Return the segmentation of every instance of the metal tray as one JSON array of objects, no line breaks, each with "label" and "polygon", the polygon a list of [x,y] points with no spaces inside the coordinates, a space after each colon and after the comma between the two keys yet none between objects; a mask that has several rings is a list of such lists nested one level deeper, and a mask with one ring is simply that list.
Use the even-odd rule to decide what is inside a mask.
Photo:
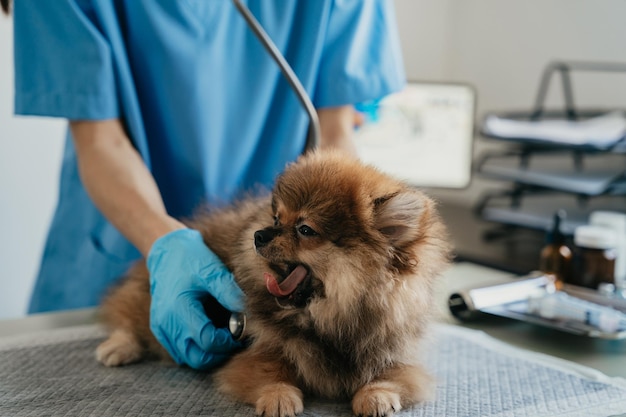
[{"label": "metal tray", "polygon": [[[477,288],[472,288],[454,293],[449,296],[448,303],[451,313],[458,319],[463,321],[476,320],[483,314],[489,314],[513,319],[574,334],[595,338],[609,339],[613,340],[626,339],[626,330],[607,332],[593,326],[578,321],[561,319],[548,319],[538,315],[528,313],[528,299],[536,293],[548,291],[555,286],[554,278],[548,275],[534,273],[528,276],[507,283]],[[597,291],[570,285],[563,285],[559,290],[578,298],[605,306],[609,306],[626,313],[626,299],[618,297],[607,296]]]}]

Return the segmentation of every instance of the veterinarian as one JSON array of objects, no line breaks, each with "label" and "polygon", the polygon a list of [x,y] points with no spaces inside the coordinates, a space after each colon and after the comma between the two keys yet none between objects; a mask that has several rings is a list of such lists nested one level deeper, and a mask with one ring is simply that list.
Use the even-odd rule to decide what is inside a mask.
[{"label": "veterinarian", "polygon": [[[216,329],[205,314],[199,300],[209,293],[231,312],[244,309],[243,295],[224,265],[204,244],[198,232],[188,229],[178,219],[190,215],[201,203],[224,204],[259,186],[270,187],[285,164],[296,159],[305,145],[308,119],[286,81],[230,1],[180,0],[87,1],[67,0],[14,3],[15,57],[15,110],[16,114],[58,117],[70,120],[61,173],[59,198],[30,305],[30,313],[95,306],[110,286],[139,258],[145,255],[151,275],[151,329],[176,362],[196,368],[210,367],[225,359],[236,344],[226,329]],[[354,152],[351,136],[354,120],[353,104],[381,97],[400,89],[405,83],[391,0],[251,0],[247,4],[294,69],[317,107],[322,131],[321,147],[335,147]]]}]

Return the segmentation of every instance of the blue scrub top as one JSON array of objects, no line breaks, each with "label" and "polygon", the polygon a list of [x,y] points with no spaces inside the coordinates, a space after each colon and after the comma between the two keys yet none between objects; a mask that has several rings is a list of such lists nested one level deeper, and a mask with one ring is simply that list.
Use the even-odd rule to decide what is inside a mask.
[{"label": "blue scrub top", "polygon": [[[26,2],[17,0],[14,5],[16,114],[60,117],[72,120],[122,119],[132,141],[155,178],[169,213],[175,217],[188,216],[202,203],[224,204],[258,187],[270,188],[277,174],[303,151],[308,123],[307,116],[278,69],[229,0],[70,0]],[[251,0],[246,3],[289,62],[317,108],[352,104],[380,97],[400,89],[405,81],[391,0]],[[63,161],[58,204],[49,233],[29,312],[37,312],[97,305],[106,289],[141,255],[95,208],[80,182],[74,148],[68,133]]]}]

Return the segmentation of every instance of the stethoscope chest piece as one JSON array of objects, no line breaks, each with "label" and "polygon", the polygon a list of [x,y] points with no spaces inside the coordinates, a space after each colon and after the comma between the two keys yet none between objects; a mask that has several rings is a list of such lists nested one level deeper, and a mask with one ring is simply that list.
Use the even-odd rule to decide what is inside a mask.
[{"label": "stethoscope chest piece", "polygon": [[242,313],[235,312],[231,314],[228,325],[229,330],[234,339],[238,341],[242,340],[244,338],[246,327],[246,314]]}]

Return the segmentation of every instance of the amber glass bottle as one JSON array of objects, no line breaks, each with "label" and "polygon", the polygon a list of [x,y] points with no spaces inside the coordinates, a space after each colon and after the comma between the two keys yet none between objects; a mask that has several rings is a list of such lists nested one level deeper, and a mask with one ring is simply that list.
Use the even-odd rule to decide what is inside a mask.
[{"label": "amber glass bottle", "polygon": [[614,279],[615,263],[617,255],[616,247],[617,243],[617,236],[616,231],[603,226],[586,225],[577,227],[575,233],[574,240],[576,252],[576,268],[571,280],[571,284],[597,289],[601,283],[609,283],[614,284]]},{"label": "amber glass bottle", "polygon": [[571,274],[572,252],[570,248],[565,241],[565,237],[561,230],[561,225],[566,215],[565,211],[559,210],[554,216],[551,230],[547,233],[546,244],[540,254],[540,258],[539,269],[544,273],[554,275],[559,282],[566,282],[569,278]]}]

